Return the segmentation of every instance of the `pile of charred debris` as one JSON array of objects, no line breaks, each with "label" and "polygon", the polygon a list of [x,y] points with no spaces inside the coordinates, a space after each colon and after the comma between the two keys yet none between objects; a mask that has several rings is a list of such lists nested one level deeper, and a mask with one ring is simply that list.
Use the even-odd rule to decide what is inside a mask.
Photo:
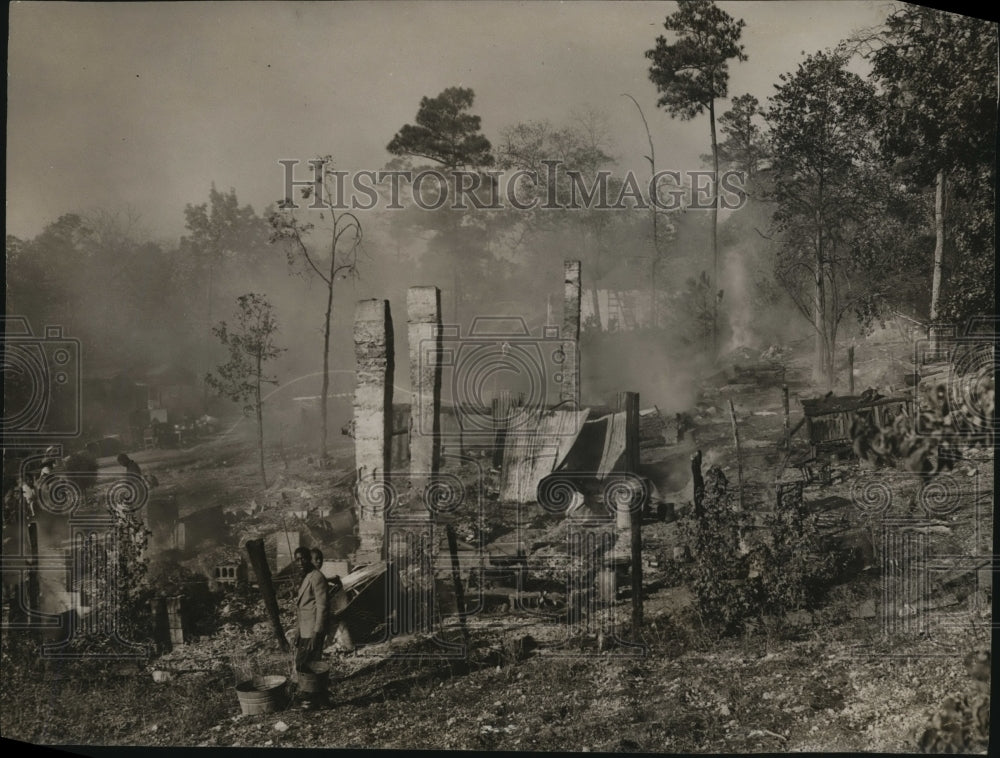
[{"label": "pile of charred debris", "polygon": [[[632,630],[642,623],[642,599],[672,582],[671,571],[691,557],[678,521],[698,509],[707,469],[737,489],[739,506],[761,527],[747,539],[766,539],[766,515],[794,500],[818,515],[823,536],[850,555],[845,579],[878,566],[881,539],[858,491],[862,462],[869,467],[897,463],[906,451],[886,450],[885,431],[923,412],[936,399],[949,363],[925,361],[888,385],[854,392],[854,349],[850,351],[848,394],[814,393],[787,349],[772,347],[762,352],[741,348],[722,360],[723,369],[703,383],[699,396],[688,412],[663,413],[655,404],[642,408],[637,393],[621,393],[606,404],[580,405],[578,373],[566,371],[561,403],[526,403],[522,393],[499,390],[488,407],[448,406],[440,401],[441,375],[410,358],[414,404],[392,402],[391,321],[387,300],[359,303],[355,340],[359,367],[355,419],[346,429],[357,443],[355,465],[320,499],[291,477],[279,487],[299,524],[324,523],[322,528],[281,532],[289,554],[297,545],[317,546],[332,557],[321,568],[328,577],[340,576],[344,588],[333,603],[343,631],[328,652],[381,648],[405,636],[456,642],[498,619],[531,623],[534,640],[564,640],[567,627],[596,640],[614,628],[614,607],[630,600]],[[988,546],[969,545],[961,526],[926,513],[913,516],[901,528],[909,533],[941,536],[954,552],[985,557],[943,570],[928,603],[992,591],[982,574],[990,559]],[[434,339],[441,312],[436,288],[413,288],[408,299],[411,344]],[[274,598],[291,589],[295,581],[289,561],[271,578],[269,565],[276,548],[240,541],[254,551],[252,584]],[[579,303],[579,264],[567,263],[567,311],[571,338]],[[273,632],[282,645],[284,623],[275,600],[268,600]],[[860,617],[875,617],[874,602],[858,607]],[[251,504],[242,516],[259,520],[262,507]],[[980,469],[968,461],[958,469],[970,477]],[[911,499],[920,496],[925,480],[910,486]]]}]

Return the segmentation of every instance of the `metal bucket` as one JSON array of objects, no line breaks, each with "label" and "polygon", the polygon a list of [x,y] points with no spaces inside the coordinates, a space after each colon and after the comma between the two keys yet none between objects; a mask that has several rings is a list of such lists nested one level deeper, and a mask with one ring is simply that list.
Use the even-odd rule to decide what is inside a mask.
[{"label": "metal bucket", "polygon": [[305,670],[297,670],[298,685],[300,692],[313,694],[327,691],[328,686],[330,667],[329,663],[321,662],[313,662],[305,665]]},{"label": "metal bucket", "polygon": [[287,678],[283,676],[266,676],[261,678],[243,682],[236,686],[237,693],[243,715],[254,715],[282,710],[287,704]]}]

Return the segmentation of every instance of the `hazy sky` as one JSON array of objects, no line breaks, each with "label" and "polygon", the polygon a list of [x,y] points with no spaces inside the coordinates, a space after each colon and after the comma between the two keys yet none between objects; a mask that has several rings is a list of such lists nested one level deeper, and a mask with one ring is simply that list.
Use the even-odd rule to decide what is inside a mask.
[{"label": "hazy sky", "polygon": [[[590,106],[607,112],[620,166],[645,172],[646,137],[635,106],[620,94],[629,92],[642,104],[653,133],[659,168],[696,168],[709,143],[707,117],[681,123],[658,110],[645,56],[675,3],[616,2],[94,3],[21,2],[10,5],[7,158],[7,232],[30,238],[64,212],[133,206],[148,231],[161,238],[183,234],[183,205],[206,201],[210,185],[235,191],[258,210],[284,195],[280,159],[332,153],[341,169],[381,168],[389,157],[384,147],[403,123],[412,122],[421,98],[457,84],[473,88],[486,135],[496,142],[503,127],[524,120],[566,121],[574,108]],[[885,2],[778,0],[771,2],[720,2],[727,13],[747,20],[744,41],[749,61],[732,66],[730,94],[752,93],[766,99],[780,73],[793,70],[803,55],[833,45],[856,29],[881,23],[892,6]]]}]

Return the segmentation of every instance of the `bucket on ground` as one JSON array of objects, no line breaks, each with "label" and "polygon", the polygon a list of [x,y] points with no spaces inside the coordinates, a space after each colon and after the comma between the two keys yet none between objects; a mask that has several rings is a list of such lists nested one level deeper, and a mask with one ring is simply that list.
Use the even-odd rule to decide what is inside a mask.
[{"label": "bucket on ground", "polygon": [[297,671],[298,685],[301,692],[310,694],[323,692],[327,690],[329,680],[330,664],[323,662],[312,662],[305,665],[302,670]]},{"label": "bucket on ground", "polygon": [[243,715],[252,715],[277,711],[283,709],[287,703],[287,677],[272,675],[242,682],[236,686],[237,693]]}]

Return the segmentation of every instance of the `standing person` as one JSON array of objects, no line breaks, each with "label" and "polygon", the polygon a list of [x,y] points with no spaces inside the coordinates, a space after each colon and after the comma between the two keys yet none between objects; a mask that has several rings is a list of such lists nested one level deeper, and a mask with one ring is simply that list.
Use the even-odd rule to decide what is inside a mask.
[{"label": "standing person", "polygon": [[[328,638],[333,634],[333,642],[342,652],[351,652],[354,648],[347,625],[340,617],[341,612],[347,607],[348,599],[342,594],[343,584],[339,574],[328,579],[328,593],[329,603],[324,628]],[[314,565],[321,569],[324,559],[321,551],[317,548],[312,548],[311,553]]]},{"label": "standing person", "polygon": [[[327,597],[328,601],[324,611],[324,616],[322,620],[322,624],[324,639],[329,635],[330,629],[330,611],[331,605],[330,601],[334,592],[336,591],[328,579],[327,588]],[[312,562],[315,569],[321,573],[324,559],[321,549],[313,547],[310,551]],[[337,579],[339,583],[339,576]]]},{"label": "standing person", "polygon": [[[296,599],[298,621],[295,634],[296,646],[295,666],[297,671],[303,671],[308,664],[321,659],[325,639],[328,614],[328,584],[326,578],[313,564],[310,549],[300,546],[293,554],[302,574],[302,581]],[[306,708],[315,706],[310,699],[304,703]]]}]

